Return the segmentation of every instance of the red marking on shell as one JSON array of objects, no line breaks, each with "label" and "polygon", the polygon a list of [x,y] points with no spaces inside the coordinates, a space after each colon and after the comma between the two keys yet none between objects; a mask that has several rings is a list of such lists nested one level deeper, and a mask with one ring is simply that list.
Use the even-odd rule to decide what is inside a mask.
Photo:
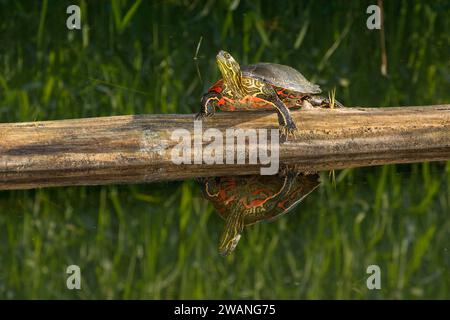
[{"label": "red marking on shell", "polygon": [[235,103],[237,103],[233,100],[227,97],[222,97],[217,104],[220,110],[225,111],[234,111],[236,108]]},{"label": "red marking on shell", "polygon": [[282,209],[285,210],[286,210],[285,203],[289,200],[287,199],[279,203],[278,204],[277,206]]},{"label": "red marking on shell", "polygon": [[270,190],[260,189],[257,190],[253,191],[252,194],[254,196],[260,196],[263,198],[261,199],[255,199],[247,203],[242,202],[242,203],[247,209],[259,206],[263,206],[263,205],[272,198],[270,197],[271,193]]},{"label": "red marking on shell", "polygon": [[267,201],[263,199],[256,199],[252,201],[248,204],[244,204],[244,205],[247,209],[255,207],[261,206]]},{"label": "red marking on shell", "polygon": [[247,96],[242,99],[243,104],[244,103],[267,103],[267,101],[261,98],[256,97],[252,96]]},{"label": "red marking on shell", "polygon": [[223,84],[223,80],[220,80],[213,84],[213,85],[209,90],[209,91],[213,91],[217,93],[221,93],[223,90],[222,86]]},{"label": "red marking on shell", "polygon": [[225,104],[223,105],[219,105],[220,110],[225,111],[235,111],[236,108],[232,105]]},{"label": "red marking on shell", "polygon": [[219,198],[223,201],[227,200],[226,199],[226,191],[225,189],[221,189],[219,192]]},{"label": "red marking on shell", "polygon": [[221,93],[222,92],[222,88],[218,86],[219,87],[215,87],[211,88],[210,92],[211,91],[213,91],[217,93]]},{"label": "red marking on shell", "polygon": [[224,187],[219,190],[219,200],[223,202],[226,205],[230,202],[235,200],[236,197],[237,196],[232,194],[231,196],[228,196],[227,192],[231,190],[232,192],[235,187],[236,183],[233,179],[228,179],[224,178]]}]

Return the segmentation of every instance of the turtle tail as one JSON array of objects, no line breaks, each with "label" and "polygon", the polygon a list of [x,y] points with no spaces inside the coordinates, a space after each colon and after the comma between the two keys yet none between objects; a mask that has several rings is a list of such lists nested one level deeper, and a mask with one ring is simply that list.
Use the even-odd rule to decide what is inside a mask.
[{"label": "turtle tail", "polygon": [[236,209],[228,215],[225,221],[225,226],[220,239],[219,246],[219,253],[223,256],[230,254],[235,248],[241,236],[241,232],[243,231],[244,225],[244,214],[241,210]]}]

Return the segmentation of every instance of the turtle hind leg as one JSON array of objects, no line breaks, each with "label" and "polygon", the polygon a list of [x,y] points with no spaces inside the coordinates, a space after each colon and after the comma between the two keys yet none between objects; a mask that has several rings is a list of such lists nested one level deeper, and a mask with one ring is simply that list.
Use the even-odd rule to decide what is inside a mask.
[{"label": "turtle hind leg", "polygon": [[[331,108],[331,102],[329,98],[318,95],[313,95],[304,100],[304,104],[305,102],[309,103],[313,106],[325,108]],[[334,100],[334,108],[343,108],[344,106],[343,104],[336,100]]]},{"label": "turtle hind leg", "polygon": [[215,111],[216,104],[218,103],[221,97],[220,93],[214,92],[206,92],[208,93],[204,94],[201,100],[201,110],[196,114],[195,118],[196,120],[200,120],[206,117],[210,117],[214,115]]}]

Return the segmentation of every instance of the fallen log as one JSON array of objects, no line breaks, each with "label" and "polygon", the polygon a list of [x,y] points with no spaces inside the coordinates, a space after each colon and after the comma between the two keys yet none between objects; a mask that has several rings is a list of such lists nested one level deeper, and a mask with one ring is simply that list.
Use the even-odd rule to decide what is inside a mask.
[{"label": "fallen log", "polygon": [[[192,142],[196,138],[194,131],[194,115],[156,114],[152,115],[135,115],[34,122],[0,124],[0,189],[23,189],[56,186],[138,183],[168,180],[177,180],[205,176],[254,174],[260,172],[260,164],[174,164],[171,151],[178,143],[172,136],[174,130],[183,128],[189,131]],[[301,170],[316,171],[398,163],[450,160],[450,104],[417,107],[364,108],[320,109],[292,111],[299,130],[296,138],[279,145],[279,161],[283,163],[295,163]],[[224,112],[202,121],[203,132],[209,128],[215,128],[224,132],[228,128],[248,128],[277,129],[277,115],[273,112]],[[209,143],[202,141],[203,147]]]}]

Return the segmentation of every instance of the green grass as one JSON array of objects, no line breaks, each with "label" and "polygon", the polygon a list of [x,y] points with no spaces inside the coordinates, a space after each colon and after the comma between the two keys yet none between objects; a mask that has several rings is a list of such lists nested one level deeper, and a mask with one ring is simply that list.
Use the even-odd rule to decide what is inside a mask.
[{"label": "green grass", "polygon": [[[443,163],[388,166],[336,172],[336,187],[323,172],[324,184],[292,212],[272,223],[263,223],[247,228],[234,255],[223,259],[217,252],[217,242],[223,223],[206,201],[201,198],[199,187],[192,181],[127,186],[73,187],[0,192],[0,298],[128,298],[147,299],[170,298],[274,298],[296,299],[301,298],[392,298],[450,298],[450,263],[449,250],[450,228],[450,165]],[[190,113],[198,111],[201,93],[219,76],[213,58],[219,49],[227,49],[241,62],[271,61],[294,66],[327,90],[337,87],[337,99],[347,105],[387,106],[449,103],[449,6],[447,1],[385,1],[388,78],[380,74],[379,33],[365,28],[367,1],[295,1],[278,4],[274,2],[178,1],[163,2],[149,1],[79,2],[82,12],[82,31],[67,31],[65,27],[67,1],[0,1],[0,122],[11,122],[142,113]],[[380,265],[382,274],[382,290],[369,291],[366,287],[366,267],[372,264]],[[79,264],[82,275],[82,291],[71,291],[66,288],[66,266]]]}]

